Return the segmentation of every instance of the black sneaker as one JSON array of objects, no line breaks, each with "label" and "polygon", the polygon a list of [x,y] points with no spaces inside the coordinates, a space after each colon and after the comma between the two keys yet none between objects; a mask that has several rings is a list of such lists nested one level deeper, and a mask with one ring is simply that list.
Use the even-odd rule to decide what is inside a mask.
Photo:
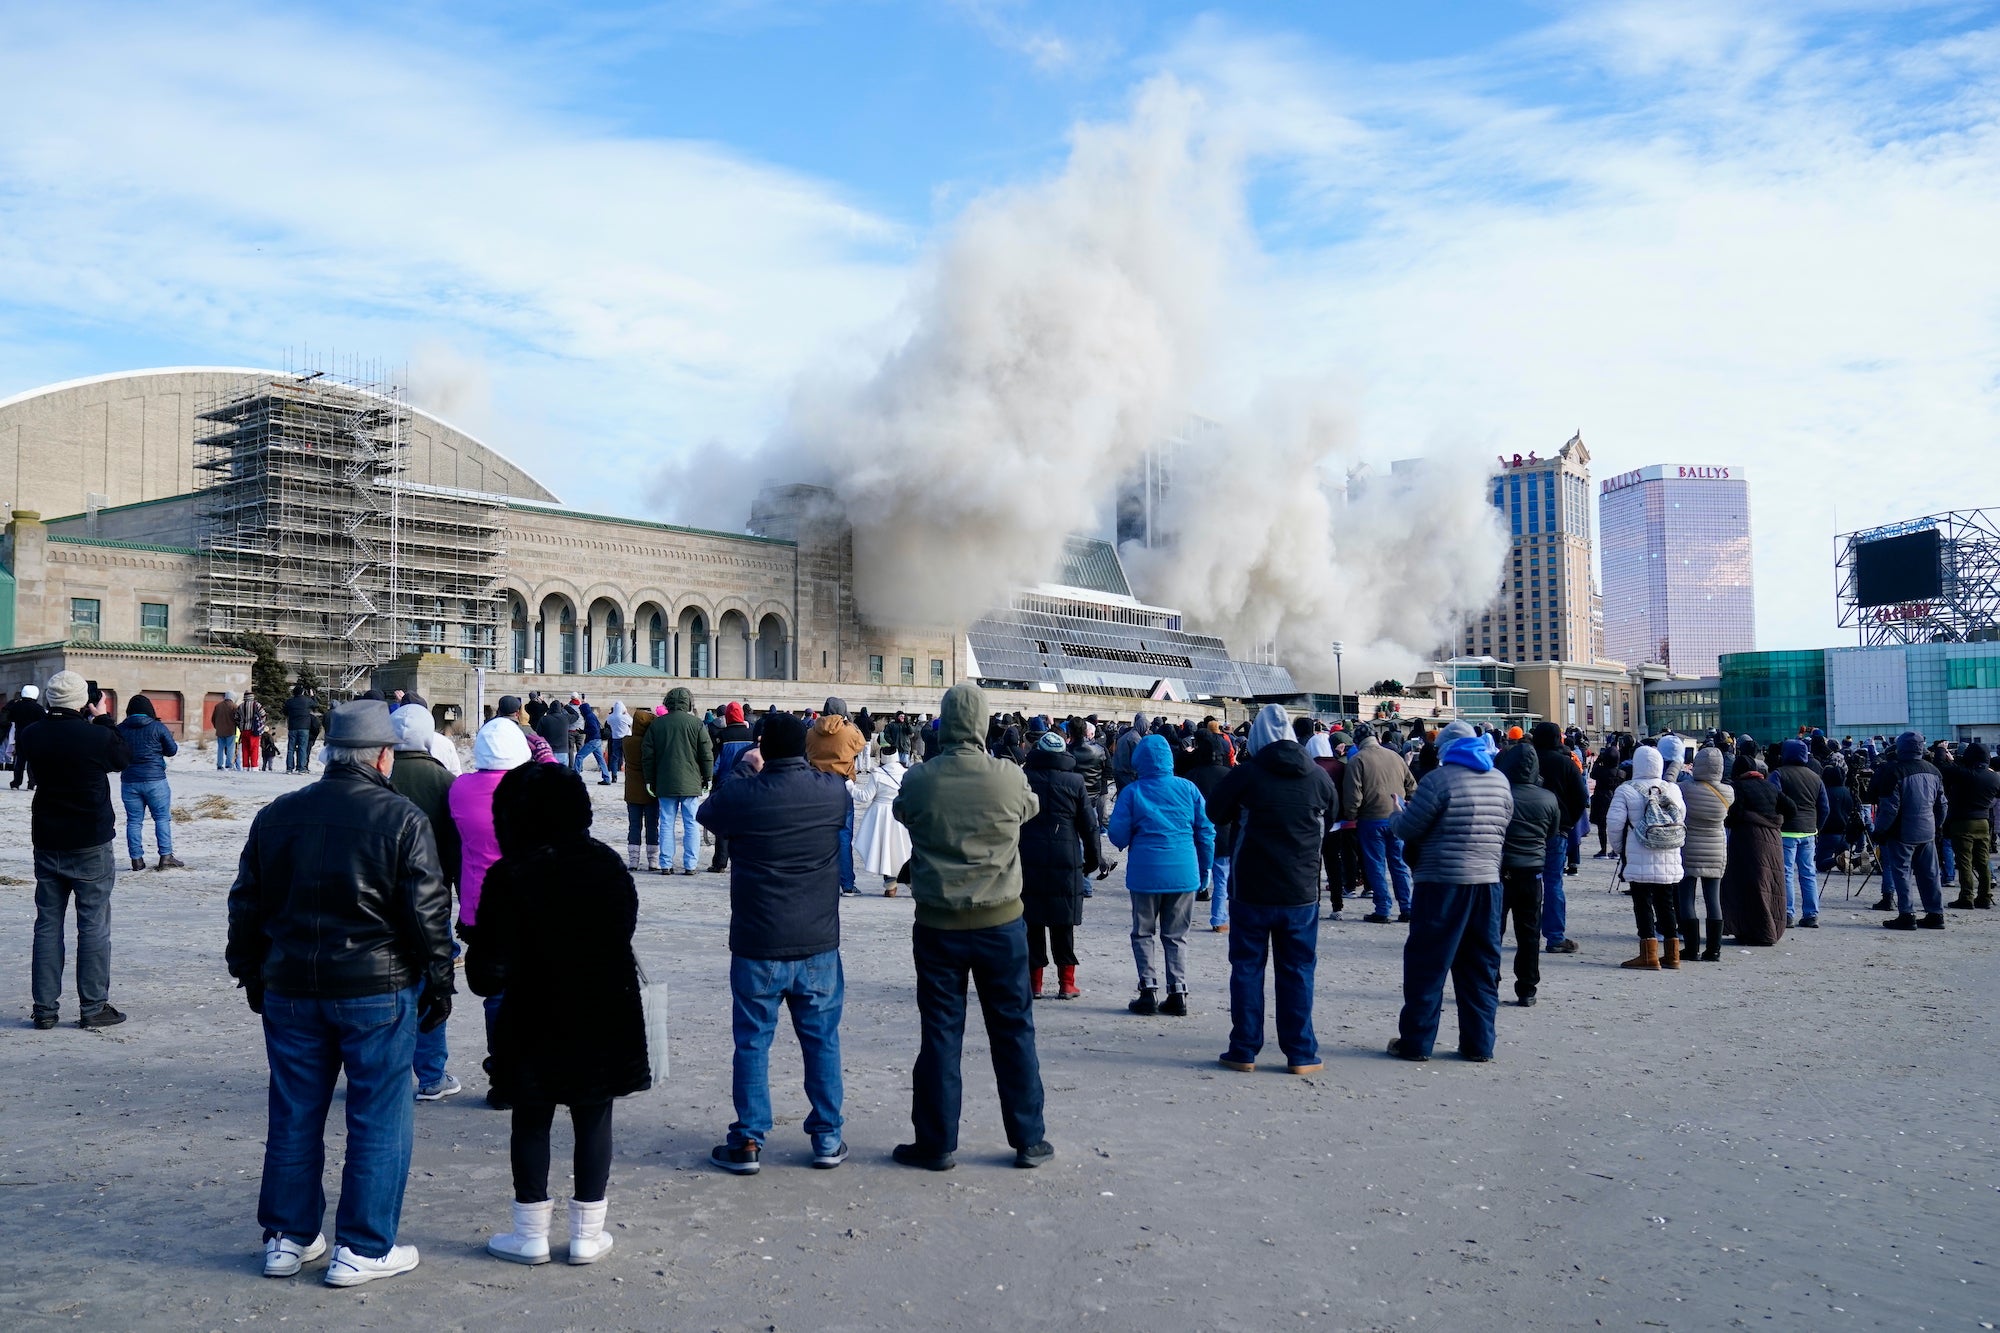
[{"label": "black sneaker", "polygon": [[1410,913],[1406,912],[1399,912],[1394,921],[1399,924],[1406,924],[1411,922],[1412,918]]},{"label": "black sneaker", "polygon": [[1942,930],[1946,927],[1945,917],[1942,913],[1927,913],[1918,924],[1921,929]]},{"label": "black sneaker", "polygon": [[1053,1147],[1046,1140],[1020,1148],[1017,1152],[1014,1163],[1017,1168],[1028,1169],[1037,1168],[1054,1157]]},{"label": "black sneaker", "polygon": [[899,1164],[939,1172],[952,1170],[955,1166],[955,1154],[947,1152],[934,1154],[926,1152],[915,1144],[898,1144],[892,1151],[892,1160]]},{"label": "black sneaker", "polygon": [[1493,1058],[1492,1053],[1476,1054],[1461,1048],[1459,1053],[1462,1059],[1468,1062],[1479,1063],[1491,1062]]},{"label": "black sneaker", "polygon": [[1151,988],[1141,988],[1137,997],[1128,1004],[1128,1011],[1136,1015],[1148,1016],[1158,1013],[1160,1007],[1156,998],[1156,991]]},{"label": "black sneaker", "polygon": [[837,1168],[848,1159],[849,1153],[848,1147],[843,1140],[831,1150],[825,1152],[815,1151],[811,1164],[814,1169],[829,1170]]},{"label": "black sneaker", "polygon": [[1431,1057],[1406,1051],[1402,1044],[1400,1037],[1389,1040],[1387,1047],[1387,1053],[1394,1057],[1413,1062],[1426,1062]]},{"label": "black sneaker", "polygon": [[1800,917],[1795,928],[1804,929],[1816,929],[1820,927],[1817,915]]},{"label": "black sneaker", "polygon": [[53,1014],[47,1015],[35,1015],[32,1020],[34,1030],[49,1030],[54,1028],[58,1025],[59,1017]]},{"label": "black sneaker", "polygon": [[727,1143],[713,1147],[710,1156],[711,1162],[721,1168],[734,1174],[743,1175],[757,1174],[761,1170],[760,1149],[756,1143],[752,1142],[738,1146]]},{"label": "black sneaker", "polygon": [[78,1021],[78,1027],[87,1030],[95,1030],[122,1024],[127,1018],[126,1014],[117,1010],[109,1002],[93,1013],[81,1016]]},{"label": "black sneaker", "polygon": [[1212,891],[1207,889],[1198,890],[1195,896],[1195,901],[1200,902],[1208,902],[1212,900]]},{"label": "black sneaker", "polygon": [[1913,914],[1903,913],[1881,923],[1884,928],[1905,931],[1914,931],[1918,926]]},{"label": "black sneaker", "polygon": [[1534,1007],[1537,1002],[1537,997],[1533,994],[1518,996],[1516,1002],[1519,1007]]},{"label": "black sneaker", "polygon": [[1361,918],[1364,922],[1375,924],[1389,924],[1393,920],[1386,913],[1372,912]]},{"label": "black sneaker", "polygon": [[1875,904],[1873,910],[1886,911],[1896,911],[1896,905],[1894,900],[1891,896],[1885,895],[1882,899]]},{"label": "black sneaker", "polygon": [[1158,1005],[1158,1013],[1170,1016],[1187,1016],[1189,1011],[1187,1006],[1185,992],[1174,992]]}]

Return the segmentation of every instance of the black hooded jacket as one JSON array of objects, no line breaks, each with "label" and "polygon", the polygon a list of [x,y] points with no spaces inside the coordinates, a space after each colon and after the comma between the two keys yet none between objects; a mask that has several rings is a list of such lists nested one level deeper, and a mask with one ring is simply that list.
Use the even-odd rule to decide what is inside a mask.
[{"label": "black hooded jacket", "polygon": [[1230,887],[1231,897],[1256,906],[1289,907],[1314,904],[1318,901],[1321,843],[1338,818],[1341,798],[1327,775],[1293,739],[1267,743],[1253,756],[1231,769],[1206,800],[1209,819],[1219,828],[1243,819]]},{"label": "black hooded jacket", "polygon": [[[1516,744],[1503,749],[1494,766],[1512,783],[1513,809],[1502,848],[1502,872],[1538,873],[1545,868],[1548,842],[1562,826],[1559,799],[1541,784],[1539,753],[1533,746]],[[1556,761],[1572,768],[1564,757],[1558,756]]]},{"label": "black hooded jacket", "polygon": [[1531,735],[1539,770],[1541,787],[1555,796],[1559,805],[1560,829],[1574,828],[1590,807],[1590,794],[1583,774],[1570,759],[1562,744],[1561,729],[1553,722],[1541,722],[1534,725]]}]

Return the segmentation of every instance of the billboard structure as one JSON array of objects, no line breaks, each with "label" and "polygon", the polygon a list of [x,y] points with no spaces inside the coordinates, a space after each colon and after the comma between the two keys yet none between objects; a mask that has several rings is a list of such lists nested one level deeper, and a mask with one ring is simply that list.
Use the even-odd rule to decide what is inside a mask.
[{"label": "billboard structure", "polygon": [[1861,645],[2000,641],[2000,509],[1978,509],[1947,512],[1838,536],[1836,572],[1840,626],[1856,628]]}]

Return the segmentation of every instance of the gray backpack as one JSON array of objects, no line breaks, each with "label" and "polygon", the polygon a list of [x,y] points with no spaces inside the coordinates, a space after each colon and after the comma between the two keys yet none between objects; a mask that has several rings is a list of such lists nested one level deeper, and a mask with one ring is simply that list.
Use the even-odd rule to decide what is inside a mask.
[{"label": "gray backpack", "polygon": [[1638,822],[1638,834],[1641,845],[1650,850],[1663,851],[1680,849],[1685,843],[1686,830],[1682,813],[1666,800],[1666,787],[1656,784],[1647,788],[1644,807]]}]

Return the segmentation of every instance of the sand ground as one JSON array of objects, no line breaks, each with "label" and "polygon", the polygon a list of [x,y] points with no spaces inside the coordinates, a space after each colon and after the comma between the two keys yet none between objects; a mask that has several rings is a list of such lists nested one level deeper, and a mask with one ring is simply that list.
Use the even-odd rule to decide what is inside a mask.
[{"label": "sand ground", "polygon": [[[595,1267],[518,1268],[483,1255],[483,1239],[508,1221],[507,1117],[483,1107],[478,1005],[464,994],[450,1026],[463,1096],[420,1107],[402,1233],[424,1256],[417,1272],[350,1292],[260,1278],[255,1210],[265,1106],[260,1028],[223,973],[224,899],[248,817],[297,778],[216,774],[190,755],[174,775],[177,806],[217,813],[175,827],[188,872],[121,874],[114,909],[113,997],[132,1020],[103,1034],[27,1026],[32,893],[26,794],[1,791],[0,956],[15,960],[12,1014],[0,1036],[0,1319],[7,1327],[318,1328],[1025,1329],[1992,1328],[2000,1319],[2000,1111],[1994,1010],[2000,913],[1954,913],[1946,933],[1891,934],[1835,880],[1821,930],[1674,973],[1627,973],[1631,919],[1604,863],[1588,860],[1569,902],[1580,954],[1547,962],[1540,1006],[1502,1009],[1496,1062],[1404,1064],[1382,1054],[1398,1009],[1403,928],[1346,921],[1322,927],[1316,1020],[1328,1068],[1315,1078],[1218,1070],[1227,1024],[1225,937],[1201,931],[1191,941],[1194,1015],[1179,1019],[1128,1016],[1132,969],[1120,878],[1099,887],[1080,933],[1082,1000],[1036,1006],[1054,1162],[1036,1173],[1010,1167],[976,1020],[967,1040],[967,1115],[959,1169],[940,1176],[894,1167],[887,1150],[908,1135],[908,1073],[917,1042],[905,898],[844,904],[848,1166],[831,1174],[808,1170],[796,1043],[782,1032],[772,1062],[778,1129],[761,1176],[729,1178],[704,1164],[731,1117],[723,880],[641,877],[640,957],[675,988],[673,1067],[667,1088],[620,1103],[610,1213],[617,1248]],[[614,788],[594,788],[607,841],[622,842],[624,811]],[[330,1127],[329,1193],[336,1187],[341,1129]],[[1449,1003],[1439,1051],[1456,1049]]]}]

